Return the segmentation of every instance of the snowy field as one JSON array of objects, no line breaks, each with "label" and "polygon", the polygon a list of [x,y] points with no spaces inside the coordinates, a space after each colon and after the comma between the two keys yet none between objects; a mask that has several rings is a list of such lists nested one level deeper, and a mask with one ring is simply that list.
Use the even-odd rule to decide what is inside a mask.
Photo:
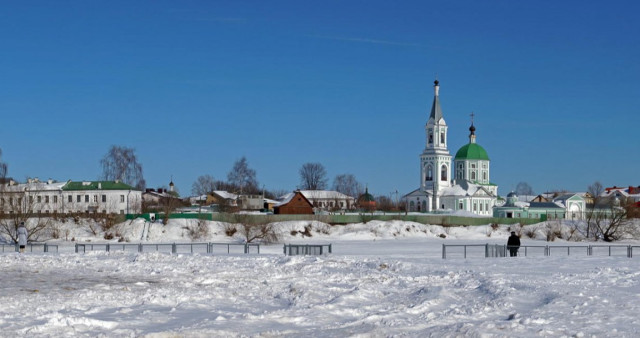
[{"label": "snowy field", "polygon": [[[640,258],[577,255],[542,257],[441,259],[442,243],[505,243],[509,229],[493,231],[487,226],[449,229],[398,222],[373,222],[325,230],[304,238],[290,235],[285,242],[310,243],[333,243],[333,254],[317,257],[287,257],[282,254],[282,244],[263,246],[260,255],[225,255],[105,252],[73,253],[69,242],[60,242],[60,253],[1,253],[0,336],[161,337],[307,336],[330,337],[444,336],[499,337],[556,336],[579,337],[636,337],[640,335]],[[184,224],[171,224],[157,231],[150,242],[186,241],[180,231]],[[224,237],[212,230],[209,241],[222,241]],[[523,239],[523,244],[547,245],[547,242]],[[298,224],[283,224],[288,233]],[[133,235],[140,224],[131,224]],[[446,239],[437,236],[446,232]]]}]

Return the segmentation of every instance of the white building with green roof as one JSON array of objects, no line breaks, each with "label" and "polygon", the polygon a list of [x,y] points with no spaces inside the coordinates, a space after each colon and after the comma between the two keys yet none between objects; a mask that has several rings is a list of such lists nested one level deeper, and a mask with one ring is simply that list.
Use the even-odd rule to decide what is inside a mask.
[{"label": "white building with green roof", "polygon": [[10,182],[0,187],[0,212],[7,214],[17,213],[28,214],[76,214],[80,213],[89,214],[101,213],[110,214],[119,214],[140,213],[142,204],[141,191],[120,181],[77,181],[57,182],[52,180],[42,181],[35,179],[30,179],[25,183]]},{"label": "white building with green roof", "polygon": [[[426,146],[420,157],[420,187],[403,197],[408,211],[417,212],[458,211],[465,211],[480,215],[491,216],[493,207],[496,203],[498,186],[490,182],[490,159],[485,149],[476,142],[475,127],[472,120],[470,129],[469,143],[463,146],[457,151],[452,163],[452,157],[449,152],[447,142],[447,132],[448,127],[443,116],[439,96],[439,83],[437,79],[434,83],[434,98],[429,119],[425,127],[426,133]],[[452,168],[455,175],[450,175]]]}]

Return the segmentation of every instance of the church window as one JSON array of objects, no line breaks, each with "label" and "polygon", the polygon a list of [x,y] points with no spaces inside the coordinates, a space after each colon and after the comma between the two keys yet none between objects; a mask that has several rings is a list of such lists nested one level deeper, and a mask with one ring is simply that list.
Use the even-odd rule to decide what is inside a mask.
[{"label": "church window", "polygon": [[427,181],[432,181],[433,179],[433,170],[431,166],[429,165],[427,168],[426,182]]},{"label": "church window", "polygon": [[487,178],[487,172],[483,172],[483,180],[485,180],[486,182]]},{"label": "church window", "polygon": [[459,204],[459,210],[462,210],[463,208],[463,204],[461,201]]},{"label": "church window", "polygon": [[474,169],[476,168],[476,164],[471,164],[471,168]]},{"label": "church window", "polygon": [[433,142],[433,132],[431,131],[429,131],[428,142],[430,144],[434,143]]},{"label": "church window", "polygon": [[447,168],[444,164],[441,169],[441,179],[442,181],[446,181],[448,180],[447,175]]},{"label": "church window", "polygon": [[482,213],[483,209],[483,205],[484,204],[480,203],[480,210]]},{"label": "church window", "polygon": [[441,135],[440,140],[441,144],[445,144],[445,133],[443,132],[441,132],[440,137]]},{"label": "church window", "polygon": [[476,172],[474,171],[472,172],[471,173],[471,180],[476,180]]},{"label": "church window", "polygon": [[462,171],[458,171],[457,174],[457,178],[460,180],[462,180],[463,176],[462,178],[463,174]]},{"label": "church window", "polygon": [[473,205],[473,211],[476,212],[477,210],[477,205],[475,202]]}]

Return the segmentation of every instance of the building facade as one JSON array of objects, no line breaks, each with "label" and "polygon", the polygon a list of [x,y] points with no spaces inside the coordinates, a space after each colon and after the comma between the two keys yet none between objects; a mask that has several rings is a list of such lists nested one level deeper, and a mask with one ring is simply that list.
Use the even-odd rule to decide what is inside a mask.
[{"label": "building facade", "polygon": [[0,210],[7,214],[19,213],[38,214],[58,214],[95,213],[118,214],[140,213],[142,204],[141,191],[121,182],[115,181],[79,181],[55,182],[51,180],[42,182],[37,179],[30,179],[25,183],[8,182],[0,188]]}]

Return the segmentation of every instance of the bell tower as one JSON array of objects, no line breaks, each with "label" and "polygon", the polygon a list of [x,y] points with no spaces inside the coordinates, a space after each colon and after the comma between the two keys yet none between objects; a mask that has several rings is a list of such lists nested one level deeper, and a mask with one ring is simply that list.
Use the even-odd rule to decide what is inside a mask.
[{"label": "bell tower", "polygon": [[426,137],[426,145],[424,151],[420,156],[421,176],[421,189],[426,192],[433,194],[430,203],[425,211],[431,211],[441,209],[439,198],[439,193],[442,188],[451,187],[451,156],[448,150],[447,143],[447,125],[443,117],[439,97],[439,82],[436,78],[434,82],[434,98],[429,118],[425,127]]}]

